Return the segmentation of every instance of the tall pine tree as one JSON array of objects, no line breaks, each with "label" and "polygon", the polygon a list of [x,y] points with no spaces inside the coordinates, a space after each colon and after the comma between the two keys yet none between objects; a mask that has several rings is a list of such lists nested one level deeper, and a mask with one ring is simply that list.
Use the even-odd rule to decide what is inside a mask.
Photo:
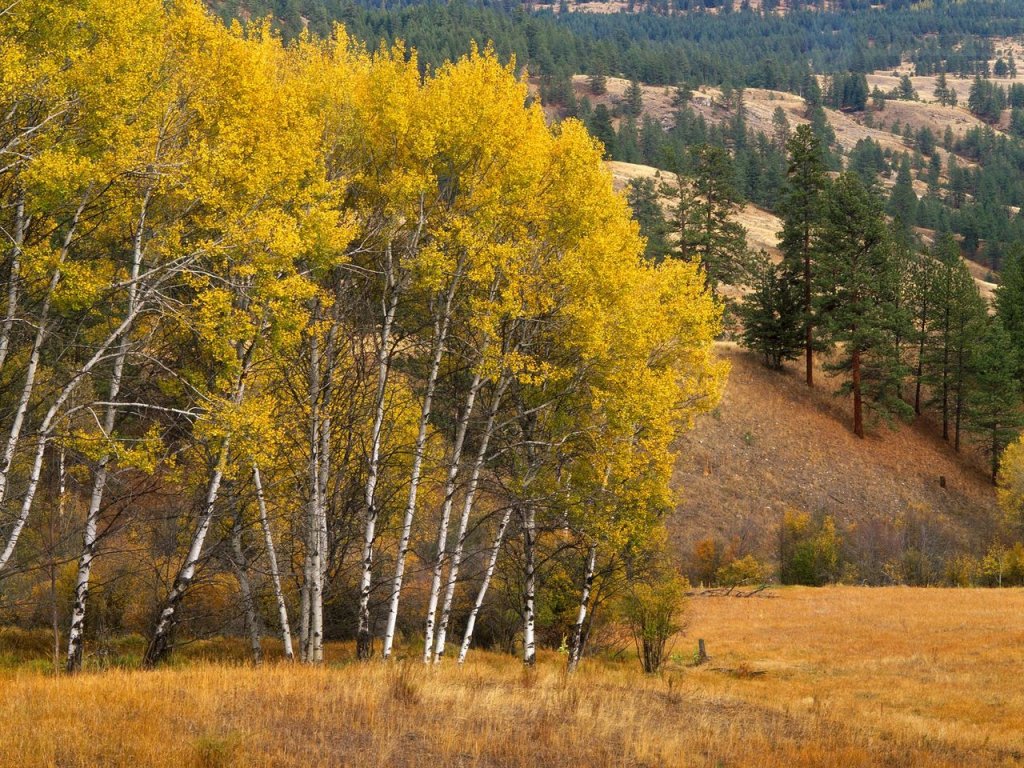
[{"label": "tall pine tree", "polygon": [[821,219],[823,210],[823,194],[827,180],[823,149],[820,139],[806,124],[797,128],[787,143],[789,158],[785,194],[779,206],[784,228],[780,234],[780,246],[790,273],[798,276],[802,286],[805,374],[807,386],[813,386],[814,325],[813,302],[813,279],[814,261],[813,234]]},{"label": "tall pine tree", "polygon": [[899,381],[902,367],[893,347],[894,321],[901,315],[897,309],[898,277],[880,205],[855,174],[847,172],[840,175],[827,194],[824,219],[816,234],[815,313],[824,339],[839,349],[838,358],[826,367],[830,372],[844,377],[841,393],[851,395],[853,402],[853,431],[859,438],[865,435],[864,406],[888,421],[893,415],[902,415],[903,409],[892,393],[893,382]]},{"label": "tall pine tree", "polygon": [[1021,387],[1018,378],[1018,358],[1012,347],[1009,335],[998,316],[988,321],[985,331],[970,358],[971,386],[966,396],[965,426],[990,459],[991,479],[995,483],[1003,450],[1017,437],[1024,422],[1021,406]]},{"label": "tall pine tree", "polygon": [[1017,377],[1024,385],[1024,245],[1018,242],[1009,247],[1004,257],[1004,265],[995,299],[996,309],[1011,346],[1015,352],[1018,364]]}]

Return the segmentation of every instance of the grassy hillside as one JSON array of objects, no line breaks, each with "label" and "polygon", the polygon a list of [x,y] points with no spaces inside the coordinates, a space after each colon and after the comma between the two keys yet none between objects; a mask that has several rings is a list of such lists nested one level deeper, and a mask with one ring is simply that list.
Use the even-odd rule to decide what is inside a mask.
[{"label": "grassy hillside", "polygon": [[[777,555],[777,528],[786,509],[834,517],[839,526],[850,528],[850,544],[865,561],[877,569],[910,546],[940,558],[961,549],[982,552],[997,534],[998,513],[993,488],[969,450],[958,456],[926,420],[892,429],[880,424],[862,441],[851,433],[849,401],[832,395],[833,382],[819,372],[819,386],[808,390],[793,364],[782,374],[765,369],[755,356],[729,343],[721,343],[718,351],[733,366],[721,406],[682,439],[682,457],[674,476],[683,496],[671,526],[680,550],[691,554],[696,543],[709,537],[770,560]],[[876,580],[866,569],[861,578]]]}]

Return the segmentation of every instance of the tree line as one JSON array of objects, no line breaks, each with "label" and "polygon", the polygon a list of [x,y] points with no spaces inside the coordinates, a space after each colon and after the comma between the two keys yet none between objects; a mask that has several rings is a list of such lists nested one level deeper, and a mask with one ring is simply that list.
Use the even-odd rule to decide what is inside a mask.
[{"label": "tree line", "polygon": [[195,636],[235,620],[259,658],[265,623],[274,626],[287,656],[319,663],[326,638],[355,639],[358,657],[391,656],[403,636],[417,636],[424,661],[465,654],[475,638],[517,637],[526,663],[560,631],[571,638],[571,664],[580,659],[596,608],[614,593],[643,597],[633,585],[676,583],[663,554],[662,516],[671,506],[672,440],[718,400],[726,370],[711,354],[722,311],[693,262],[648,263],[626,202],[613,192],[598,146],[578,121],[549,127],[512,68],[492,50],[475,51],[424,76],[415,53],[401,45],[371,53],[342,30],[285,44],[265,22],[225,27],[196,2],[38,1],[0,11],[0,214],[5,235],[0,353],[0,609],[5,620],[33,623],[47,604],[70,671],[81,669],[89,646],[108,634],[145,632],[147,666],[166,660],[184,626]]}]

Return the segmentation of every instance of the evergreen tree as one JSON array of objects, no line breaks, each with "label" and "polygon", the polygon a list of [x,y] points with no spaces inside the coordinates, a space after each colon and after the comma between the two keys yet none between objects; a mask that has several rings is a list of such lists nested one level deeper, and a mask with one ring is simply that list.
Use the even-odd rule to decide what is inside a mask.
[{"label": "evergreen tree", "polygon": [[659,196],[653,178],[637,178],[630,181],[627,192],[627,199],[632,209],[634,218],[639,224],[641,235],[646,239],[645,256],[649,261],[660,262],[669,254],[671,247],[668,241],[669,226],[663,214]]},{"label": "evergreen tree", "polygon": [[797,359],[804,348],[804,322],[803,303],[798,276],[790,274],[785,264],[775,264],[763,250],[751,256],[748,281],[751,290],[744,298],[737,311],[743,324],[742,345],[761,354],[765,365],[776,370],[782,369],[784,361]]},{"label": "evergreen tree", "polygon": [[679,173],[674,211],[679,239],[679,255],[686,260],[700,260],[705,270],[709,287],[715,292],[721,284],[736,285],[741,276],[743,260],[746,253],[746,231],[731,218],[738,206],[736,191],[732,181],[734,174],[731,158],[726,150],[720,146],[704,144],[691,151],[692,172],[686,177]]},{"label": "evergreen tree", "polygon": [[638,81],[634,79],[630,83],[626,90],[624,95],[623,112],[624,114],[635,118],[641,115],[643,108],[643,91],[642,87]]},{"label": "evergreen tree", "polygon": [[785,191],[779,209],[784,228],[780,234],[780,246],[790,274],[796,275],[802,284],[805,363],[805,375],[808,386],[813,386],[814,320],[812,302],[814,258],[813,235],[822,215],[822,198],[826,183],[825,166],[820,138],[806,124],[797,128],[788,142],[789,161]]},{"label": "evergreen tree", "polygon": [[839,358],[827,366],[830,373],[846,377],[839,392],[853,397],[853,432],[862,439],[865,435],[864,412],[865,404],[878,417],[887,420],[906,413],[907,406],[893,395],[893,384],[897,384],[903,372],[894,343],[894,324],[901,315],[897,308],[898,278],[883,216],[878,203],[854,173],[842,173],[831,187],[826,198],[825,216],[816,236],[815,314],[825,339],[840,350]]},{"label": "evergreen tree", "polygon": [[1024,385],[1024,245],[1018,242],[1013,244],[1007,251],[1004,257],[1004,264],[995,296],[996,311],[1018,361],[1018,377]]},{"label": "evergreen tree", "polygon": [[643,160],[640,145],[640,140],[635,120],[631,116],[620,122],[619,130],[616,137],[614,159],[629,163],[639,163]]},{"label": "evergreen tree", "polygon": [[964,417],[965,427],[989,458],[993,484],[996,480],[1002,451],[1017,437],[1024,422],[1024,414],[1021,409],[1021,385],[1018,376],[1019,361],[1008,334],[998,316],[990,319],[970,359],[971,386],[967,394]]},{"label": "evergreen tree", "polygon": [[941,158],[938,153],[933,153],[930,158],[926,177],[926,181],[928,188],[928,195],[933,198],[938,198],[941,188],[941,181],[942,163]]},{"label": "evergreen tree", "polygon": [[909,282],[911,321],[911,340],[914,346],[912,364],[913,370],[914,396],[913,401],[914,413],[919,416],[922,412],[922,394],[925,370],[925,354],[931,326],[933,321],[932,316],[936,309],[936,280],[933,257],[928,253],[914,253],[910,266]]},{"label": "evergreen tree", "polygon": [[617,136],[612,121],[610,112],[605,104],[598,104],[595,108],[588,126],[590,133],[604,145],[606,158],[614,157],[616,152]]},{"label": "evergreen tree", "polygon": [[937,409],[941,420],[943,439],[954,443],[955,449],[959,449],[963,408],[968,382],[968,366],[970,352],[981,331],[985,317],[985,308],[976,286],[960,254],[960,249],[952,236],[947,234],[938,239],[933,251],[937,263],[933,293],[934,309],[929,327],[924,359],[924,380],[933,393],[927,405]]},{"label": "evergreen tree", "polygon": [[890,195],[887,206],[887,212],[893,217],[895,226],[900,232],[902,236],[907,236],[914,221],[918,200],[913,188],[909,157],[904,153],[897,175],[896,180]]},{"label": "evergreen tree", "polygon": [[777,106],[773,112],[772,121],[772,141],[775,147],[780,151],[785,152],[791,133],[791,127],[785,112],[780,106]]},{"label": "evergreen tree", "polygon": [[893,92],[894,99],[914,101],[918,100],[918,95],[908,74],[903,74],[900,78],[899,82]]},{"label": "evergreen tree", "polygon": [[936,86],[933,92],[934,97],[939,104],[943,106],[950,106],[955,105],[957,99],[955,90],[948,85],[947,78],[945,71],[940,71],[936,81]]}]

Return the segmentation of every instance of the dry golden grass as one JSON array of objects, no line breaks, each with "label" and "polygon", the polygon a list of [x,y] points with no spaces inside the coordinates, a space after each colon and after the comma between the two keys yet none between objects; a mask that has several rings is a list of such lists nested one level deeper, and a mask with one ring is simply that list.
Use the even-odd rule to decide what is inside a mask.
[{"label": "dry golden grass", "polygon": [[914,509],[953,531],[963,543],[980,546],[992,540],[997,513],[994,490],[979,462],[971,463],[969,447],[959,456],[935,434],[934,425],[921,418],[916,425],[900,425],[895,431],[880,423],[864,440],[854,437],[851,427],[852,407],[848,398],[834,397],[835,380],[818,371],[814,391],[803,385],[802,361],[788,363],[785,372],[768,371],[756,356],[730,343],[719,343],[715,349],[732,367],[722,402],[712,415],[703,418],[680,440],[681,457],[675,470],[674,485],[684,490],[681,502],[669,525],[680,552],[690,552],[695,542],[710,536],[726,541],[741,537],[748,550],[768,557],[777,551],[776,531],[783,512],[788,509],[833,515],[838,522],[863,525],[875,520],[892,520]]},{"label": "dry golden grass", "polygon": [[[684,667],[678,658],[661,676],[643,677],[634,661],[587,661],[575,678],[564,677],[561,657],[550,653],[529,673],[511,658],[479,652],[465,668],[423,669],[417,662],[334,665],[318,669],[271,663],[258,670],[246,665],[198,661],[153,672],[113,671],[68,678],[15,669],[0,673],[0,765],[33,768],[44,766],[433,766],[859,766],[954,766],[1021,765],[1024,742],[1024,591],[874,589],[842,587],[825,589],[781,588],[770,598],[696,598],[690,601],[690,635],[675,646],[680,652],[699,637],[707,639],[712,661],[701,668]],[[346,659],[349,649],[333,646],[333,657]]]}]

